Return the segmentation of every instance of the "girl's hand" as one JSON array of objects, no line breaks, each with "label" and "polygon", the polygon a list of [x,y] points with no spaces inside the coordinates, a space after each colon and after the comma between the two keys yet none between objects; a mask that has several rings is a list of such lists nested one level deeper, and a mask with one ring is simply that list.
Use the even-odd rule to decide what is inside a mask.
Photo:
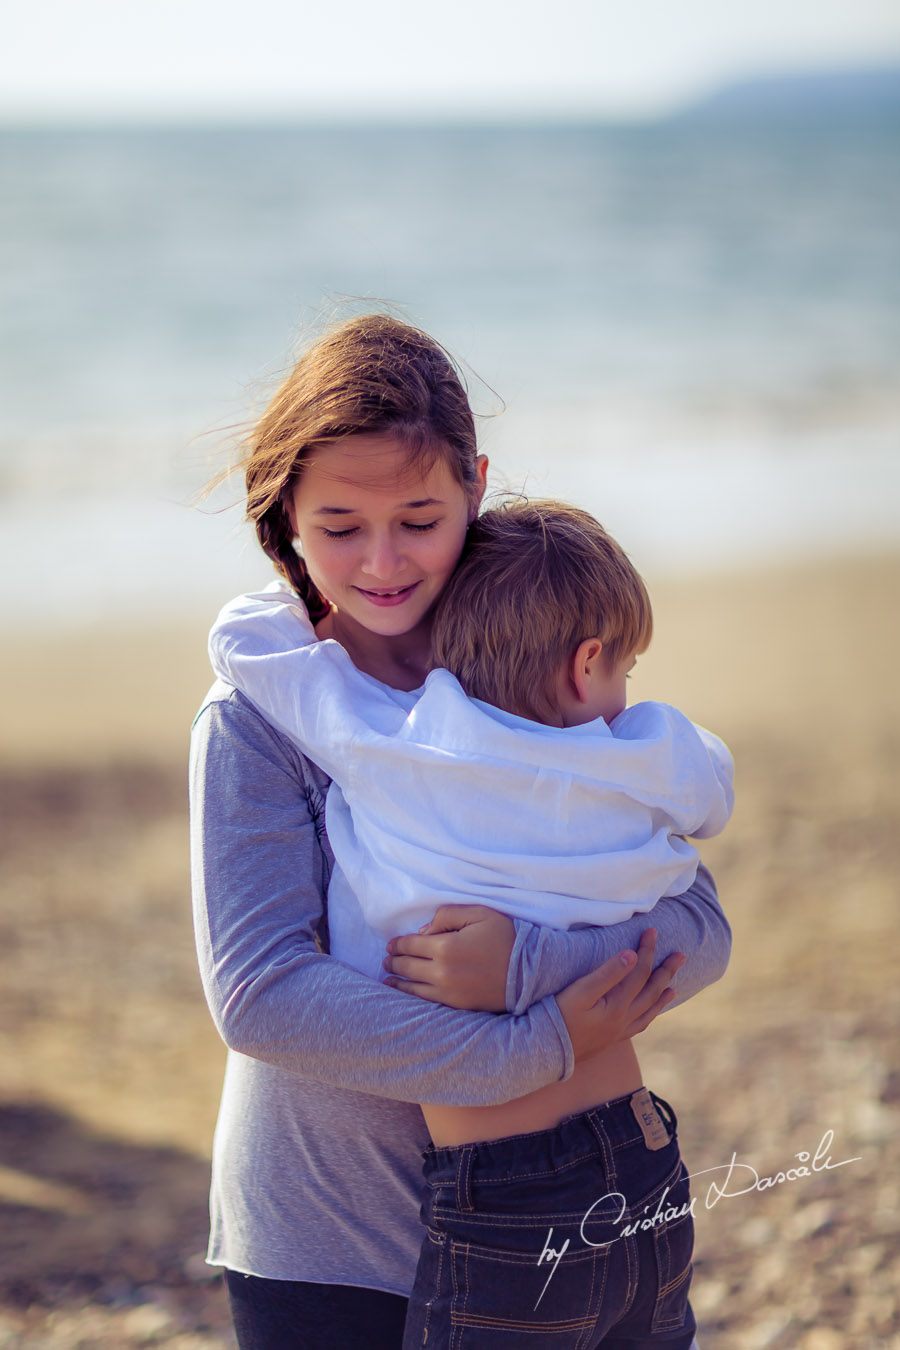
[{"label": "girl's hand", "polygon": [[657,932],[649,928],[641,937],[637,952],[622,951],[592,972],[569,985],[556,996],[568,1030],[576,1062],[589,1058],[619,1041],[629,1039],[645,1029],[675,995],[667,983],[686,959],[681,953],[673,954],[653,973],[652,968]]},{"label": "girl's hand", "polygon": [[456,1009],[471,1011],[505,1012],[506,985],[509,960],[515,937],[515,928],[512,919],[487,907],[476,905],[446,905],[439,908],[430,922],[418,934],[394,938],[388,944],[383,967],[393,976],[384,982],[392,987]]}]

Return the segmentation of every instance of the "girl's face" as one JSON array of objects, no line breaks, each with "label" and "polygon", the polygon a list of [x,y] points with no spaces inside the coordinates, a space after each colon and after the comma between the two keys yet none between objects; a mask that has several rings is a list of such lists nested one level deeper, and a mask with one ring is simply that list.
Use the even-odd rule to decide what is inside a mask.
[{"label": "girl's face", "polygon": [[468,490],[455,479],[446,459],[440,456],[426,473],[409,465],[407,447],[390,434],[357,434],[341,443],[315,452],[305,464],[293,496],[293,523],[310,577],[322,595],[334,604],[343,620],[352,619],[369,632],[388,637],[409,633],[428,616],[459,559],[469,522],[474,519],[485,485],[486,457],[478,456],[476,484]]}]

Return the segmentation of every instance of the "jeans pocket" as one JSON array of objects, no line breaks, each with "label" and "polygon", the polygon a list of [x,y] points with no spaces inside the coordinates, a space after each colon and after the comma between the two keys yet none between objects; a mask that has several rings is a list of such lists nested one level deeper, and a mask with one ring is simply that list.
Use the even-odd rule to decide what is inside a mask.
[{"label": "jeans pocket", "polygon": [[655,1228],[653,1233],[658,1279],[658,1288],[651,1326],[652,1332],[662,1332],[680,1329],[685,1323],[692,1272],[692,1259],[694,1240],[694,1228],[691,1210],[689,1173],[682,1162],[674,1182],[665,1195],[664,1221]]},{"label": "jeans pocket", "polygon": [[557,1347],[561,1350],[574,1350],[588,1343],[589,1334],[595,1327],[606,1288],[608,1252],[581,1248],[545,1255],[511,1250],[448,1238],[438,1287],[429,1310],[429,1345],[456,1350],[519,1350],[525,1337],[536,1345]]}]

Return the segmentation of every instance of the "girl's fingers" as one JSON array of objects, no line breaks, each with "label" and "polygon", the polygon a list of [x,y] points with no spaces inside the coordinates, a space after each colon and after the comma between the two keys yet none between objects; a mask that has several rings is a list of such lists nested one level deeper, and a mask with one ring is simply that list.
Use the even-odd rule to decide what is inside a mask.
[{"label": "girl's fingers", "polygon": [[685,962],[686,958],[682,953],[671,953],[656,969],[652,969],[657,937],[656,930],[648,929],[642,934],[638,949],[638,958],[634,969],[610,997],[610,1002],[621,1008],[627,1017],[637,1019],[649,1011],[651,1021],[660,1009],[656,1008],[657,1000],[667,988],[675,974]]},{"label": "girl's fingers", "polygon": [[667,987],[655,1001],[651,1007],[627,1026],[623,1038],[628,1039],[638,1034],[647,1028],[661,1011],[674,999],[675,993],[673,989]]},{"label": "girl's fingers", "polygon": [[655,1004],[659,997],[668,987],[673,977],[687,959],[680,953],[674,953],[652,972],[643,988],[635,995],[631,1011],[635,1017],[641,1016],[644,1012]]},{"label": "girl's fingers", "polygon": [[656,930],[648,929],[641,937],[636,953],[628,950],[618,954],[618,957],[627,956],[631,958],[631,967],[610,997],[610,1001],[624,1007],[632,1003],[641,993],[651,976],[656,939]]},{"label": "girl's fingers", "polygon": [[[562,1002],[565,1016],[569,1009],[576,1015],[596,1009],[596,1015],[619,1019],[623,1037],[630,1037],[645,1029],[675,996],[668,983],[686,959],[679,953],[669,956],[656,970],[652,970],[656,941],[656,931],[648,928],[642,936],[636,952],[625,949],[567,987]],[[384,981],[389,986],[433,1002],[453,1002],[437,993],[434,937],[406,935],[389,941],[383,967],[390,977]],[[472,918],[481,916],[482,906],[452,907],[454,918],[470,910]],[[440,921],[440,910],[434,919]]]},{"label": "girl's fingers", "polygon": [[628,975],[634,968],[637,958],[633,951],[625,950],[612,957],[594,970],[574,981],[567,987],[573,999],[583,1008],[590,1008],[618,986],[622,985]]}]

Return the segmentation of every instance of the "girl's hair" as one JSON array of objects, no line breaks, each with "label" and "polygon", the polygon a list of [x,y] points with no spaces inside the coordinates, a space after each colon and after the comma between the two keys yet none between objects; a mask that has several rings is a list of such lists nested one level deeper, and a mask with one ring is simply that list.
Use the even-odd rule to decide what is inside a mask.
[{"label": "girl's hair", "polygon": [[376,313],[358,316],[328,331],[305,352],[278,389],[249,438],[246,457],[247,517],[254,522],[261,546],[305,602],[315,623],[329,607],[313,586],[302,558],[295,551],[290,509],[292,495],[309,455],[354,435],[389,433],[408,449],[409,463],[427,472],[436,459],[444,456],[460,485],[475,485],[477,449],[473,414],[460,376],[446,351],[425,333],[388,315]]},{"label": "girl's hair", "polygon": [[600,637],[608,670],[628,655],[645,652],[652,635],[652,611],[645,585],[619,544],[585,511],[558,501],[520,501],[486,511],[471,525],[463,558],[438,600],[432,633],[432,654],[435,665],[451,670],[468,695],[541,723],[555,711],[553,689],[560,670],[585,638]]}]

